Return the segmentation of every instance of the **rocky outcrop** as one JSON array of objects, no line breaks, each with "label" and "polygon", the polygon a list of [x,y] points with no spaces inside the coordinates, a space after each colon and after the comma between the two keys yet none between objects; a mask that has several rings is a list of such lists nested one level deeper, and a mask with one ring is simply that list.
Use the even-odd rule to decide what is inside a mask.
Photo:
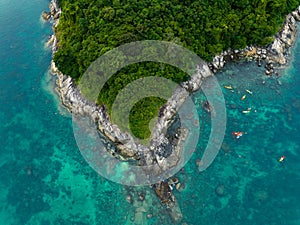
[{"label": "rocky outcrop", "polygon": [[178,223],[182,218],[182,214],[178,204],[173,193],[170,185],[166,181],[162,181],[152,186],[157,196],[160,200],[162,204],[166,206],[169,210],[171,217],[175,223]]},{"label": "rocky outcrop", "polygon": [[211,113],[213,109],[212,105],[208,102],[210,101],[205,101],[202,103],[202,107],[207,113]]},{"label": "rocky outcrop", "polygon": [[228,61],[232,61],[241,59],[245,59],[249,61],[256,60],[259,66],[261,66],[264,60],[266,64],[265,68],[266,70],[266,75],[272,75],[275,71],[276,67],[286,64],[287,60],[286,58],[292,45],[294,44],[296,38],[297,28],[297,21],[300,21],[300,5],[296,10],[287,15],[286,20],[281,30],[275,35],[273,43],[268,46],[264,47],[252,46],[248,46],[244,49],[239,50],[235,50],[229,49],[214,57],[212,63],[209,64],[210,69],[215,73],[219,70],[223,68]]},{"label": "rocky outcrop", "polygon": [[55,35],[51,35],[49,39],[46,44],[46,47],[48,47],[52,46],[56,38],[55,39]]},{"label": "rocky outcrop", "polygon": [[[267,62],[271,62],[278,63],[279,65],[283,65],[287,63],[285,55],[288,51],[290,48],[294,43],[296,38],[296,33],[297,29],[296,18],[297,20],[299,16],[299,12],[298,10],[293,12],[287,16],[286,21],[281,32],[276,36],[274,41],[270,46],[268,49],[269,53],[267,58]],[[296,17],[292,16],[294,15],[298,15]]]},{"label": "rocky outcrop", "polygon": [[59,18],[60,14],[61,14],[61,10],[57,0],[52,0],[49,5],[50,13],[51,15],[54,20]]},{"label": "rocky outcrop", "polygon": [[49,8],[50,12],[43,11],[41,17],[42,15],[42,19],[44,19],[46,21],[50,20],[51,18],[55,20],[58,19],[61,13],[61,9],[60,8],[57,0],[52,0],[49,5]]},{"label": "rocky outcrop", "polygon": [[171,204],[174,200],[174,194],[173,196],[172,191],[168,183],[169,182],[167,182],[162,181],[154,185],[153,186],[154,190],[156,194],[161,201],[162,204]]},{"label": "rocky outcrop", "polygon": [[42,15],[42,19],[46,21],[47,21],[51,18],[51,14],[49,12],[43,11],[41,17]]},{"label": "rocky outcrop", "polygon": [[156,143],[160,143],[159,139],[163,139],[166,137],[162,137],[166,133],[166,129],[172,124],[175,113],[176,113],[185,101],[191,92],[194,92],[200,89],[203,80],[208,77],[213,75],[212,71],[208,67],[207,63],[203,62],[199,62],[196,69],[196,73],[191,77],[189,81],[183,83],[175,89],[171,97],[164,106],[160,112],[158,120],[154,127],[151,135],[152,147],[159,145]]}]

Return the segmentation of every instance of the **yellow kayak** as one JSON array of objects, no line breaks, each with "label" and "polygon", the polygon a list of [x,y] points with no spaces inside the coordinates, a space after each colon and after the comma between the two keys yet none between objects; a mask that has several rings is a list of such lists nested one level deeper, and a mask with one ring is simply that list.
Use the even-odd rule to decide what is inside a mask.
[{"label": "yellow kayak", "polygon": [[228,85],[230,86],[224,86],[224,88],[231,90],[233,89],[232,86]]}]

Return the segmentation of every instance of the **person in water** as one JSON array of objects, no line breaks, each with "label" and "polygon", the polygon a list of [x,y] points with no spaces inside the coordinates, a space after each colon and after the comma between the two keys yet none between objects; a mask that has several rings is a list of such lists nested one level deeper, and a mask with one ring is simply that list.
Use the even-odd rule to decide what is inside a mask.
[{"label": "person in water", "polygon": [[237,139],[238,139],[243,136],[244,132],[239,132],[241,131],[237,132],[232,132],[232,135]]}]

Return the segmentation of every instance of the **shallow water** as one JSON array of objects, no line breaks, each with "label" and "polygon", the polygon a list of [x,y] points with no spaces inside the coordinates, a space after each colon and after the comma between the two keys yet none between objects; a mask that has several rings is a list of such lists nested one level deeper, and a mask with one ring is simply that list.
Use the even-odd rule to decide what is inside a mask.
[{"label": "shallow water", "polygon": [[[163,209],[151,190],[147,187],[141,188],[126,187],[110,182],[96,174],[83,159],[74,140],[71,115],[61,107],[57,98],[53,93],[54,79],[47,73],[51,57],[50,49],[45,49],[44,44],[51,32],[51,27],[40,20],[41,11],[47,10],[48,1],[42,0],[25,1],[0,1],[0,117],[2,125],[0,127],[1,143],[0,160],[0,224],[132,224],[131,219],[146,224],[172,224],[167,211]],[[299,147],[300,115],[300,87],[300,38],[297,45],[293,52],[293,59],[286,70],[281,71],[280,86],[275,78],[268,79],[263,73],[263,68],[257,67],[255,63],[228,64],[217,76],[221,85],[233,85],[234,91],[223,89],[227,107],[227,129],[223,146],[213,164],[206,170],[199,174],[196,163],[201,157],[209,134],[209,117],[201,110],[202,92],[194,96],[201,119],[202,134],[197,150],[183,170],[176,174],[183,186],[175,193],[183,215],[182,223],[193,224],[249,224],[253,225],[270,224],[278,224],[296,225],[300,224],[300,151]],[[130,204],[125,200],[128,193],[134,195],[138,192],[146,192],[146,201]],[[234,131],[247,132],[237,141],[230,134]],[[281,155],[287,156],[283,163],[277,162]],[[248,115],[241,112],[250,107],[251,111]],[[216,187],[223,191],[221,196],[216,194]],[[245,100],[239,100],[244,94],[248,95]],[[253,95],[246,93],[245,89],[251,90]],[[149,214],[153,214],[151,219],[145,217]]]}]

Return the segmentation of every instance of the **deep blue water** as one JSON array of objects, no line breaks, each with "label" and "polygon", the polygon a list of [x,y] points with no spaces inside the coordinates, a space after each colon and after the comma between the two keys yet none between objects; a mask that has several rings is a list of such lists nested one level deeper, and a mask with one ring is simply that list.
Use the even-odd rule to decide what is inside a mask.
[{"label": "deep blue water", "polygon": [[[137,209],[143,208],[142,213],[145,224],[173,224],[167,213],[161,206],[151,189],[145,187],[141,190],[146,193],[146,201],[131,206],[126,200],[126,194],[135,192],[134,188],[124,187],[106,180],[95,173],[82,158],[74,139],[70,114],[63,109],[54,93],[54,79],[48,72],[52,52],[43,45],[51,33],[51,25],[40,21],[41,12],[47,9],[49,1],[44,0],[0,0],[0,137],[0,224],[132,224],[131,220],[135,219]],[[209,224],[294,225],[300,225],[300,141],[299,137],[300,127],[300,38],[297,45],[294,49],[291,62],[287,69],[281,71],[280,86],[275,78],[268,79],[263,73],[263,69],[258,67],[253,63],[228,64],[217,76],[221,85],[233,85],[234,93],[224,88],[224,94],[227,106],[227,130],[222,149],[214,162],[208,169],[201,173],[197,171],[196,163],[201,157],[205,142],[205,132],[196,152],[182,171],[176,175],[182,184],[181,190],[175,191],[183,216],[182,224]],[[199,114],[203,120],[202,124],[209,123],[207,116],[201,110],[202,95],[199,91],[195,96],[195,101],[199,106]],[[238,140],[234,140],[230,133],[234,131],[243,131],[248,133]],[[224,187],[224,193],[221,197],[214,191],[218,187]],[[287,156],[283,163],[277,162],[281,155]],[[252,111],[246,115],[241,112],[249,107]],[[254,94],[247,94],[244,89],[250,89]],[[244,101],[239,100],[244,94],[248,95]],[[149,214],[153,215],[150,220],[145,217]]]}]

